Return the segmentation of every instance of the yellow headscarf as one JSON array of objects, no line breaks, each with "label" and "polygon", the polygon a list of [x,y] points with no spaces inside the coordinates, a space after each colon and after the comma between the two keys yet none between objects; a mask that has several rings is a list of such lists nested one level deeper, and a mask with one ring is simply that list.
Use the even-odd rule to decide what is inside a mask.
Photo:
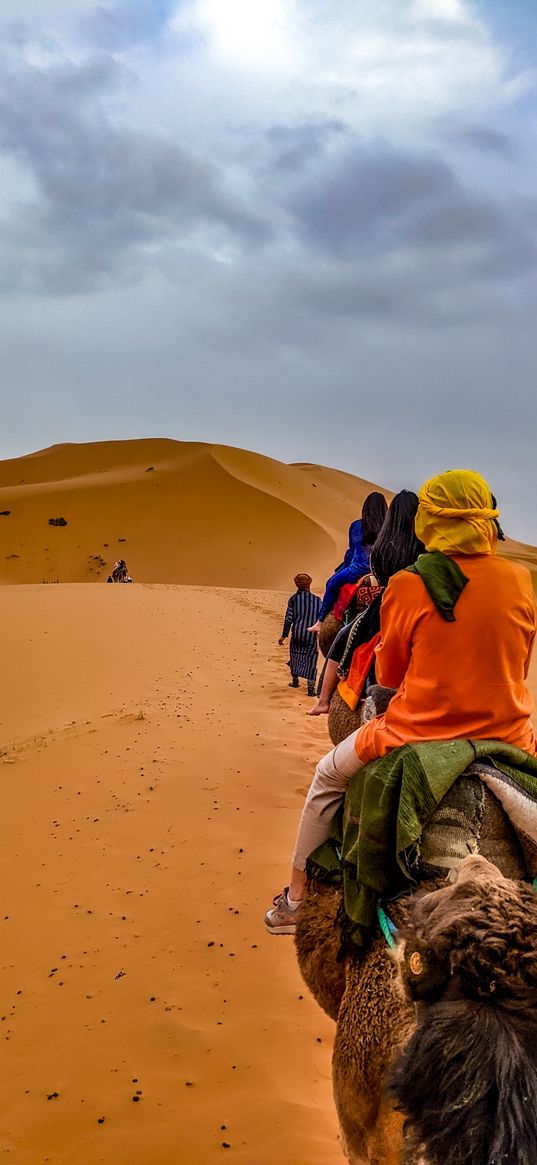
[{"label": "yellow headscarf", "polygon": [[495,520],[500,512],[494,506],[491,492],[482,475],[470,470],[450,470],[427,481],[419,492],[419,504],[415,521],[416,536],[423,541],[428,551],[438,550],[448,555],[459,554],[489,554],[495,552],[498,536]]}]

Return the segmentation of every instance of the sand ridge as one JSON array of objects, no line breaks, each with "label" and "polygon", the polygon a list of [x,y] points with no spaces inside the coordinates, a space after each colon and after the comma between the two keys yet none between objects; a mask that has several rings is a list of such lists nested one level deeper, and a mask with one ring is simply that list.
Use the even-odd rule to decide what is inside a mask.
[{"label": "sand ridge", "polygon": [[[306,463],[288,465],[260,454],[217,444],[156,439],[57,445],[27,456],[0,462],[0,583],[104,582],[116,558],[124,557],[136,582],[264,588],[288,588],[297,570],[308,570],[318,592],[343,556],[350,522],[359,515],[365,497],[373,489],[381,489],[390,501],[392,492],[344,471]],[[508,540],[500,552],[524,562],[537,575],[537,553],[535,548]],[[62,518],[66,525],[50,525]]]},{"label": "sand ridge", "polygon": [[[288,466],[267,457],[219,445],[161,440],[145,440],[59,446],[0,464],[0,582],[103,582],[117,557],[125,557],[136,581],[274,588],[287,587],[298,569],[308,569],[319,589],[344,553],[349,523],[359,514],[362,501],[372,487],[358,478],[343,482],[338,472],[314,467]],[[66,526],[49,526],[50,519],[65,518]]]}]

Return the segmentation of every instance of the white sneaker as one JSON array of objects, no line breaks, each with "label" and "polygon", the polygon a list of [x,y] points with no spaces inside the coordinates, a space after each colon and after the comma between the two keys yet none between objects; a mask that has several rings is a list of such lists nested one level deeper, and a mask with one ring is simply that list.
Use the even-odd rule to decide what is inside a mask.
[{"label": "white sneaker", "polygon": [[288,903],[288,886],[281,893],[274,898],[273,903],[273,908],[266,912],[264,920],[267,931],[272,934],[294,934],[296,927],[296,919],[301,906],[297,906],[295,910],[292,910]]}]

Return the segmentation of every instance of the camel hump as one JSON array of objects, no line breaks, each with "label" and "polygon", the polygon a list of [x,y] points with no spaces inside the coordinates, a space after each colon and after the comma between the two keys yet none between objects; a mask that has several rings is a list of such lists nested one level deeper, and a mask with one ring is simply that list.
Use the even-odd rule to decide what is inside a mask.
[{"label": "camel hump", "polygon": [[445,876],[470,854],[479,854],[495,864],[505,876],[516,880],[526,878],[526,865],[521,845],[513,826],[498,800],[483,782],[478,774],[469,770],[456,781],[440,803],[425,827],[420,841],[416,873],[418,882]]},{"label": "camel hump", "polygon": [[327,657],[336,636],[342,627],[342,620],[337,618],[330,612],[325,618],[321,625],[321,629],[319,633],[319,647],[324,657]]}]

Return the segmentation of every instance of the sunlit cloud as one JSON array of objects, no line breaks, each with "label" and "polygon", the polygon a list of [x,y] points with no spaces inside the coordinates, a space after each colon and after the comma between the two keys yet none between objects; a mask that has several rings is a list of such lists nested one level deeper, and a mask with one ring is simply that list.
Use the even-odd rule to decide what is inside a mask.
[{"label": "sunlit cloud", "polygon": [[[253,72],[257,70],[285,72],[296,68],[298,47],[293,21],[294,5],[292,0],[235,0],[199,0],[191,9],[190,16],[204,30],[209,53],[227,68],[236,68]],[[181,27],[185,15],[180,11],[172,27]]]},{"label": "sunlit cloud", "polygon": [[344,119],[364,135],[413,133],[436,117],[468,114],[474,119],[504,109],[529,91],[536,80],[506,43],[494,38],[482,12],[466,0],[416,0],[412,3],[388,0],[372,5],[369,0],[342,0],[337,6],[325,0],[260,0],[257,4],[242,0],[180,0],[168,25],[179,46],[192,39],[192,67],[198,80],[210,73],[207,90],[197,94],[196,106],[206,119],[207,101],[211,93],[221,118],[252,123],[271,117],[275,120],[304,118],[310,121],[312,113]]}]

